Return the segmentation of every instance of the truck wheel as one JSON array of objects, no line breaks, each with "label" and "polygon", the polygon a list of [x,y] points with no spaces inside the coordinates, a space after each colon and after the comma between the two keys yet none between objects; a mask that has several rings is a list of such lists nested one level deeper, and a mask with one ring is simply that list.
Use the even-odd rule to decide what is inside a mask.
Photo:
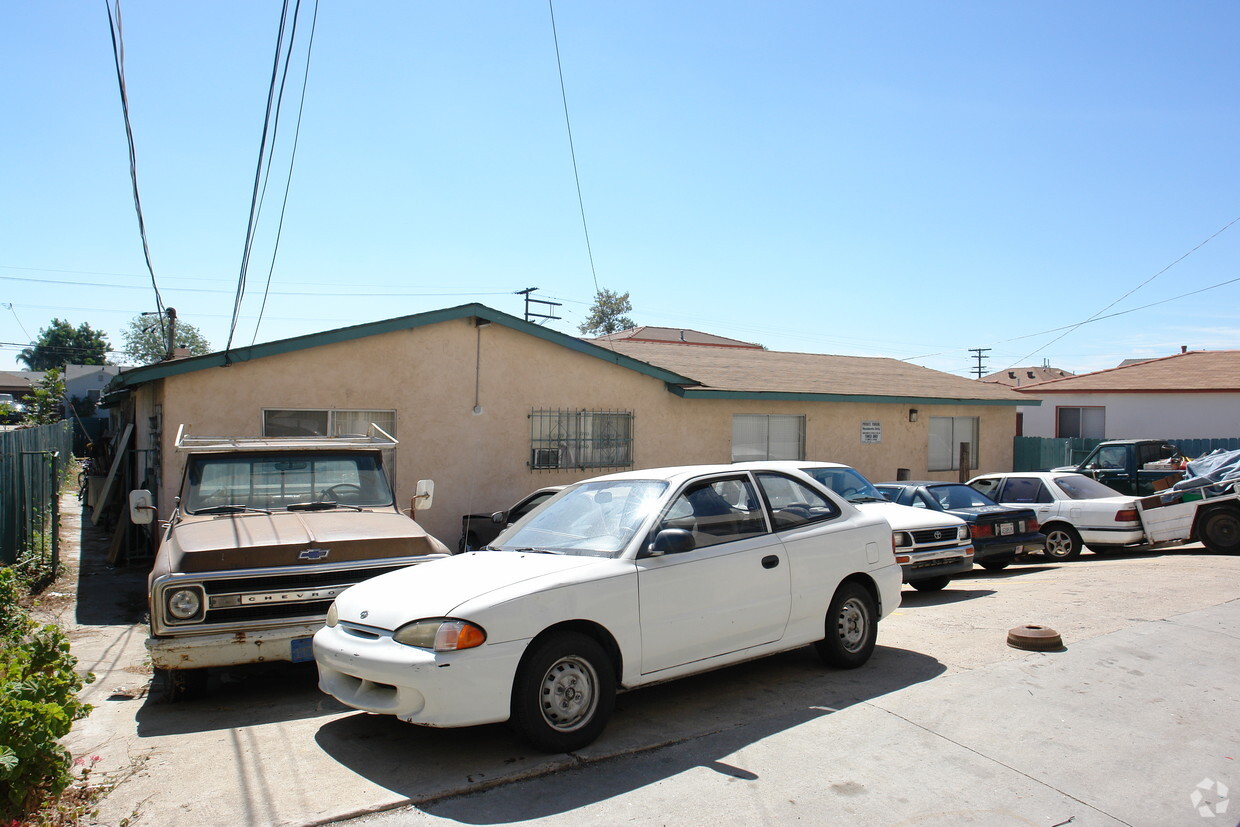
[{"label": "truck wheel", "polygon": [[156,668],[155,673],[156,682],[162,679],[165,702],[174,703],[199,698],[206,693],[208,673],[206,668],[175,670],[168,670]]},{"label": "truck wheel", "polygon": [[574,632],[558,632],[535,643],[524,659],[514,681],[511,703],[511,724],[519,736],[538,749],[553,753],[569,752],[583,747],[594,741],[602,732],[614,707],[616,684],[612,662],[600,645],[590,637]]},{"label": "truck wheel", "polygon": [[848,669],[862,666],[870,657],[876,644],[877,616],[875,601],[870,592],[859,583],[852,582],[841,585],[832,599],[826,618],[824,638],[813,645],[822,660],[829,666]]},{"label": "truck wheel", "polygon": [[1011,561],[1007,560],[1003,560],[1001,561],[987,561],[980,563],[983,569],[993,572],[1001,571],[1010,565]]},{"label": "truck wheel", "polygon": [[1080,536],[1075,529],[1070,526],[1062,524],[1055,524],[1048,527],[1043,525],[1043,530],[1046,535],[1046,543],[1044,553],[1049,557],[1056,560],[1067,560],[1074,559],[1080,556],[1083,546]]},{"label": "truck wheel", "polygon": [[1240,553],[1240,517],[1235,509],[1214,509],[1203,515],[1199,523],[1198,534],[1203,545],[1213,553],[1232,554]]},{"label": "truck wheel", "polygon": [[917,590],[925,592],[935,592],[943,590],[951,581],[951,577],[946,575],[939,576],[912,581],[910,585]]}]

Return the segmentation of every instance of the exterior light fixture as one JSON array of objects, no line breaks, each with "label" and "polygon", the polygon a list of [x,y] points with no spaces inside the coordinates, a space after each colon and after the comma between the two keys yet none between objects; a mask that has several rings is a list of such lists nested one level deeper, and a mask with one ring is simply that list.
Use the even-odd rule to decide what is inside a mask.
[{"label": "exterior light fixture", "polygon": [[910,408],[908,414],[908,418],[911,423],[917,422],[919,417],[919,413],[918,409],[914,408]]}]

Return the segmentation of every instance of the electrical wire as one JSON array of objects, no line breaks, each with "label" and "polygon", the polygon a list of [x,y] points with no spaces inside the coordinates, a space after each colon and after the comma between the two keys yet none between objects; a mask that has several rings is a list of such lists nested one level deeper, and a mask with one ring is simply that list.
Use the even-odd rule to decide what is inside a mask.
[{"label": "electrical wire", "polygon": [[231,364],[229,353],[235,333],[245,291],[246,277],[256,229],[260,191],[263,179],[263,171],[269,155],[268,137],[272,126],[274,102],[289,8],[289,0],[284,0],[277,35],[275,52],[257,164],[256,168],[248,222],[228,338],[224,350],[226,364]]},{"label": "electrical wire", "polygon": [[145,261],[150,276],[162,332],[165,308],[160,293],[151,258],[148,240],[140,198],[137,174],[136,152],[128,103],[124,71],[124,54],[120,0],[116,0],[114,21],[112,9],[105,0],[105,7],[107,11],[117,77],[128,148],[130,174],[134,202]]},{"label": "electrical wire", "polygon": [[567,133],[574,176],[582,221],[584,237],[596,296],[600,291],[589,234],[576,156],[563,72],[554,12],[553,0],[548,0],[550,19],[554,45]]},{"label": "electrical wire", "polygon": [[[1104,318],[1109,318],[1101,315],[1187,258],[1238,222],[1240,222],[1240,216],[1238,216],[1181,256],[1085,320],[1081,322],[1071,326],[1060,335],[1003,369],[1007,370],[1017,366],[1031,357],[1059,341],[1083,325]],[[1190,293],[1184,295],[1194,295]]]},{"label": "electrical wire", "polygon": [[[315,0],[310,33],[306,52],[305,65],[298,112],[279,220],[277,226],[270,264],[264,288],[263,297],[250,345],[255,343],[266,307],[286,211],[302,121],[312,50],[317,22],[318,0]],[[294,19],[288,54],[291,58],[293,42],[296,38],[296,27],[299,16],[301,0],[298,1],[294,14]],[[283,98],[284,80],[281,81],[280,102],[277,106],[277,125]],[[286,58],[284,78],[287,79],[288,63]],[[264,182],[264,197],[266,187]]]}]

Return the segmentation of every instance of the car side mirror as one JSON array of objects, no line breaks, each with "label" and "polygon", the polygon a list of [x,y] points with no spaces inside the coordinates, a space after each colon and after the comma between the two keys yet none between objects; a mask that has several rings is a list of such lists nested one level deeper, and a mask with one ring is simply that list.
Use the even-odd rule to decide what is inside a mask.
[{"label": "car side mirror", "polygon": [[503,510],[491,514],[490,519],[493,524],[500,525],[506,524],[508,520],[508,512]]},{"label": "car side mirror", "polygon": [[157,512],[152,493],[147,490],[134,490],[129,493],[129,512],[131,523],[135,525],[145,525],[153,522]]},{"label": "car side mirror", "polygon": [[681,553],[693,550],[696,546],[696,542],[692,533],[684,529],[670,528],[659,531],[654,540],[643,552],[639,557],[656,557],[671,554]]}]

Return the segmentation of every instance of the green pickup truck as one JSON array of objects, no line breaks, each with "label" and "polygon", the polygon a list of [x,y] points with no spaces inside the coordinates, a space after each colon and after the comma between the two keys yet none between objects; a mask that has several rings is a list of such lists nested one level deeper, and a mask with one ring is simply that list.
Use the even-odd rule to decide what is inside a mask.
[{"label": "green pickup truck", "polygon": [[1149,496],[1181,479],[1186,458],[1177,446],[1167,441],[1154,439],[1106,440],[1097,446],[1079,466],[1051,469],[1057,471],[1073,471],[1091,477],[1124,494],[1139,496]]}]

